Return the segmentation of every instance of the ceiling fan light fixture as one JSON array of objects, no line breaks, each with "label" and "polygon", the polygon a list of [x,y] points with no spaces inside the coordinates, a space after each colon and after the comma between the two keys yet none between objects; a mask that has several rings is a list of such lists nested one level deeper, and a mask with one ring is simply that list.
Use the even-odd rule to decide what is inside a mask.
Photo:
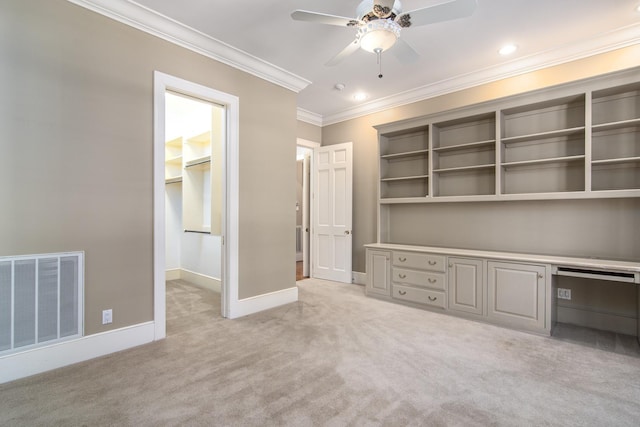
[{"label": "ceiling fan light fixture", "polygon": [[374,53],[379,51],[382,52],[387,50],[393,46],[399,37],[401,28],[396,22],[390,19],[378,19],[369,22],[359,29],[360,46],[363,50]]}]

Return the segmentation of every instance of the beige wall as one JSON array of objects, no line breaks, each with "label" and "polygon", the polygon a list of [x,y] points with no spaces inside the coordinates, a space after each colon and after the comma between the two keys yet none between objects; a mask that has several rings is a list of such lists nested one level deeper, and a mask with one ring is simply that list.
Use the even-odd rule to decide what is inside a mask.
[{"label": "beige wall", "polygon": [[314,125],[298,120],[297,123],[297,137],[300,138],[315,142],[320,142],[322,138],[322,128],[318,126]]},{"label": "beige wall", "polygon": [[[86,251],[85,332],[89,334],[153,320],[153,188],[152,184],[153,134],[153,75],[154,69],[240,97],[240,257],[239,298],[245,298],[294,286],[295,227],[295,147],[297,130],[295,93],[116,22],[62,0],[8,0],[0,5],[0,74],[3,84],[0,108],[0,256],[80,250]],[[100,323],[102,309],[113,308],[114,323],[104,328]]]},{"label": "beige wall", "polygon": [[[482,249],[500,248],[527,251],[575,252],[579,250],[612,256],[622,254],[640,259],[640,204],[637,200],[621,201],[599,200],[550,203],[514,202],[507,204],[477,204],[473,203],[406,206],[394,208],[404,219],[421,218],[420,230],[404,230],[399,237],[408,243],[471,247]],[[483,85],[324,127],[322,131],[322,144],[327,145],[349,141],[354,143],[354,227],[353,270],[365,272],[365,257],[362,245],[376,241],[377,189],[377,134],[373,126],[399,120],[422,116],[573,81],[640,65],[640,44],[627,48]],[[499,213],[504,206],[512,213],[527,210],[532,213],[526,228],[518,228],[523,217]],[[476,234],[466,232],[474,222],[489,227]],[[611,233],[585,233],[586,227],[599,227],[607,223],[605,229]],[[584,209],[605,210],[605,217],[596,214],[583,215]],[[530,234],[536,235],[537,242],[525,239]],[[504,227],[504,221],[510,221],[514,227]],[[558,226],[546,228],[549,220]],[[580,239],[574,241],[566,240],[579,235]],[[623,228],[631,224],[637,225],[633,229]],[[621,245],[617,239],[622,236],[625,240]],[[582,221],[571,221],[575,217],[580,217]],[[555,217],[560,209],[561,220]],[[559,248],[553,242],[563,242]],[[600,240],[603,234],[610,237]],[[556,230],[564,230],[559,236]],[[544,240],[545,235],[552,240]],[[442,230],[454,230],[446,233]]]}]

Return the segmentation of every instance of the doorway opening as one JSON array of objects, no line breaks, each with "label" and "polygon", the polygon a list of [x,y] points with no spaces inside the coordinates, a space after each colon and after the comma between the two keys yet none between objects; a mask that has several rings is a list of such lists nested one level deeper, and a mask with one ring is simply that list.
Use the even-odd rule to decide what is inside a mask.
[{"label": "doorway opening", "polygon": [[[191,250],[199,244],[213,246],[217,241],[219,257],[207,256],[202,259],[192,260],[195,266],[199,263],[209,269],[214,269],[218,265],[221,311],[223,317],[234,318],[242,315],[238,298],[239,208],[239,99],[234,96],[191,82],[156,71],[154,75],[154,287],[154,340],[164,339],[166,335],[166,277],[176,274],[175,253],[167,254],[167,238],[175,243],[178,238],[167,231],[168,221],[181,224],[180,231],[189,235],[190,242],[180,239],[180,251]],[[201,149],[205,145],[201,134],[196,134],[192,141],[182,143],[182,153],[178,153],[179,144],[168,137],[172,136],[167,124],[167,96],[171,96],[209,106],[213,128],[223,129],[223,132],[211,132],[212,138],[219,139],[208,155]],[[177,181],[181,182],[181,202],[170,205],[165,191],[177,193]],[[183,191],[190,179],[193,194],[191,208],[187,211],[187,196]],[[178,207],[181,211],[181,221],[176,221]],[[213,178],[212,167],[219,169]],[[180,266],[180,274],[189,269]],[[167,261],[173,268],[168,271]],[[211,270],[206,270],[213,276]]]},{"label": "doorway opening", "polygon": [[320,143],[298,138],[297,143],[296,168],[297,184],[296,209],[296,281],[305,279],[313,276],[311,258],[311,210],[312,167],[313,161],[314,149],[320,147]]},{"label": "doorway opening", "polygon": [[222,226],[221,222],[222,202],[222,147],[226,133],[226,108],[220,104],[167,90],[165,96],[165,181],[166,225],[165,264],[167,284],[167,300],[173,304],[167,304],[167,321],[182,317],[192,311],[205,311],[221,317],[220,299],[222,268]]}]

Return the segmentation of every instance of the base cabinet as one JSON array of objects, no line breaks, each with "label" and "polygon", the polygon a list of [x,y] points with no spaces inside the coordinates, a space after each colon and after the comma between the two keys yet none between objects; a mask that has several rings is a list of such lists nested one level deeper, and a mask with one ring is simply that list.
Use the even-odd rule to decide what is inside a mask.
[{"label": "base cabinet", "polygon": [[484,315],[484,301],[483,260],[477,259],[459,258],[449,257],[448,267],[449,285],[449,309],[451,310],[480,315]]},{"label": "base cabinet", "polygon": [[367,274],[366,293],[369,294],[374,294],[389,297],[391,294],[390,287],[391,279],[391,252],[389,251],[367,250],[366,267]]},{"label": "base cabinet", "polygon": [[546,266],[515,263],[488,261],[488,318],[496,323],[516,328],[537,331],[544,330],[546,325],[545,318],[546,274]]}]

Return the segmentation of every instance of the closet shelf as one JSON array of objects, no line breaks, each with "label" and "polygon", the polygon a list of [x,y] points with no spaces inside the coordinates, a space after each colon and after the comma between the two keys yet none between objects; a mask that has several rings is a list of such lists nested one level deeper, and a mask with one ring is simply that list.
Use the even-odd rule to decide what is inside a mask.
[{"label": "closet shelf", "polygon": [[577,127],[537,133],[525,135],[518,136],[504,137],[501,140],[502,143],[507,144],[526,142],[544,139],[548,139],[552,138],[584,133],[586,127],[582,126],[581,127]]},{"label": "closet shelf", "polygon": [[173,177],[167,178],[165,180],[165,184],[168,184],[181,183],[183,179],[182,176],[175,176],[177,177]]},{"label": "closet shelf", "polygon": [[190,168],[192,168],[196,166],[202,165],[206,163],[210,163],[211,161],[211,156],[206,156],[199,158],[195,159],[185,162],[185,169]]},{"label": "closet shelf", "polygon": [[166,158],[165,163],[170,164],[168,163],[175,164],[181,164],[182,162],[182,155],[178,155],[180,156],[170,157],[172,158]]},{"label": "closet shelf", "polygon": [[183,148],[182,147],[183,142],[182,137],[179,137],[165,142],[165,146],[168,147],[179,149]]}]

